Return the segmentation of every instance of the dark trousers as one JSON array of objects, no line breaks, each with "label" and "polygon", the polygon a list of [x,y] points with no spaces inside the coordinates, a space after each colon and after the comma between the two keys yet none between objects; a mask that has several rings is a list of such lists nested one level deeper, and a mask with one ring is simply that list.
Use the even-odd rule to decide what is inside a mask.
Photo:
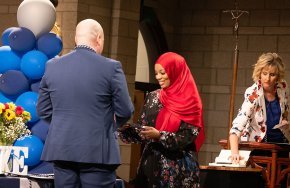
[{"label": "dark trousers", "polygon": [[116,180],[116,176],[115,172],[116,166],[114,165],[107,165],[88,163],[81,163],[65,161],[54,161],[54,184],[55,188],[113,188]]}]

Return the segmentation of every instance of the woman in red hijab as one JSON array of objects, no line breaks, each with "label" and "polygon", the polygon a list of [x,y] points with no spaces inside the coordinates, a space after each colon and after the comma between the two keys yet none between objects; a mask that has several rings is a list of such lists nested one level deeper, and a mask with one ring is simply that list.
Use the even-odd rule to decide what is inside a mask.
[{"label": "woman in red hijab", "polygon": [[121,139],[125,142],[141,142],[146,144],[140,161],[136,178],[134,181],[136,187],[140,188],[144,187],[148,188],[155,187],[185,187],[192,188],[199,187],[199,168],[196,155],[202,145],[204,138],[202,111],[202,103],[196,85],[189,69],[183,57],[173,52],[167,52],[159,57],[155,64],[155,76],[161,88],[148,94],[145,100],[145,103],[139,119],[136,125],[127,126],[127,128],[134,126],[134,128],[139,134],[140,138],[132,138],[132,134],[128,133],[128,129],[124,128],[120,133]]}]

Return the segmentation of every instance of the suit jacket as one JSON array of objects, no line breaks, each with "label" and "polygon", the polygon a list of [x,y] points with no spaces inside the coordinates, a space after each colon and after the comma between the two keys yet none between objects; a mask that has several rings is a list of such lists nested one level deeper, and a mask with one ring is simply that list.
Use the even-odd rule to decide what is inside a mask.
[{"label": "suit jacket", "polygon": [[47,161],[61,160],[67,161],[116,165],[120,164],[120,154],[116,131],[117,128],[129,120],[134,110],[131,100],[128,93],[127,83],[120,62],[104,57],[87,48],[77,47],[76,49],[64,56],[50,60],[47,64],[45,72],[40,84],[39,97],[37,106],[37,110],[39,117],[51,123],[45,143],[41,159]]},{"label": "suit jacket", "polygon": [[[261,142],[266,134],[267,128],[266,122],[267,118],[265,102],[263,88],[259,80],[246,90],[244,96],[245,98],[236,118],[235,118],[233,122],[233,126],[230,131],[230,134],[235,134],[239,137],[244,137],[243,140]],[[287,121],[288,111],[289,111],[288,100],[288,87],[286,81],[281,81],[276,84],[278,98],[280,105],[281,111],[280,124],[283,120]],[[287,139],[288,136],[284,134],[289,131],[289,126],[286,126],[282,131]]]}]

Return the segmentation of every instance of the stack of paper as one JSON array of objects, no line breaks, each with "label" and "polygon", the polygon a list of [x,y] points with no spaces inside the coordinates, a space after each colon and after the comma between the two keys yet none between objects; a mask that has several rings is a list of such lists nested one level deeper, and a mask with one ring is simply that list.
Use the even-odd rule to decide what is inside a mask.
[{"label": "stack of paper", "polygon": [[246,164],[249,158],[250,152],[252,151],[244,150],[239,150],[239,154],[242,158],[239,162],[238,164],[234,164],[230,159],[231,154],[231,150],[228,150],[222,149],[218,157],[215,158],[215,162],[213,163],[209,163],[209,166],[218,166],[235,167],[246,167]]}]

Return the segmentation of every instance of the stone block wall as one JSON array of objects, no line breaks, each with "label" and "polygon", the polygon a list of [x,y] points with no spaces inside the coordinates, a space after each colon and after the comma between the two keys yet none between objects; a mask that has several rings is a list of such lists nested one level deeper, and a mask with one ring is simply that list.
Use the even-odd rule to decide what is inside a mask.
[{"label": "stone block wall", "polygon": [[18,27],[17,19],[16,15],[18,7],[21,1],[22,0],[13,0],[9,1],[0,1],[0,30],[1,34],[6,29],[10,27]]}]

